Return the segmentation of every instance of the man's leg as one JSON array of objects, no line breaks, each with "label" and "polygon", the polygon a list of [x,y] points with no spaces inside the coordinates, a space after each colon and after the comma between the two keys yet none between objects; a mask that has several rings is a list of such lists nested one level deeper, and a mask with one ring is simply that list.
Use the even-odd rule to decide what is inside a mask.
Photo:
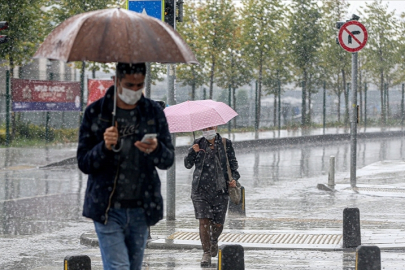
[{"label": "man's leg", "polygon": [[201,218],[203,219],[199,219],[199,231],[201,243],[202,243],[203,255],[201,262],[201,267],[206,267],[210,265],[211,264],[210,243],[210,219],[206,218]]},{"label": "man's leg", "polygon": [[129,270],[129,263],[128,254],[125,242],[124,230],[123,228],[125,225],[126,220],[125,213],[119,209],[110,209],[109,213],[109,217],[108,221],[106,225],[98,222],[94,222],[96,232],[98,237],[100,250],[101,252],[104,270]]},{"label": "man's leg", "polygon": [[128,215],[128,228],[126,231],[126,242],[128,249],[128,253],[130,264],[130,270],[141,270],[146,243],[148,236],[148,228],[145,217],[144,210],[140,208],[136,208],[134,209],[127,209]]}]

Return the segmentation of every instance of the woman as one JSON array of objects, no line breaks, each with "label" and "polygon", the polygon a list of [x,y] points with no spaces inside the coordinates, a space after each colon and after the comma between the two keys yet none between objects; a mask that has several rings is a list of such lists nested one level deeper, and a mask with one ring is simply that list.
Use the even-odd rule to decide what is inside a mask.
[{"label": "woman", "polygon": [[[193,145],[189,150],[188,155],[184,158],[185,167],[190,170],[195,164],[195,169],[193,174],[191,198],[194,206],[195,216],[199,221],[199,230],[202,247],[204,253],[201,262],[201,266],[204,267],[211,265],[211,257],[215,257],[218,252],[218,239],[223,229],[229,198],[228,191],[228,187],[236,187],[236,182],[240,176],[237,170],[238,164],[231,141],[227,139],[223,139],[217,132],[217,127],[210,127],[202,130],[204,136],[195,140]],[[232,175],[228,177],[227,168],[227,156],[229,161]]]}]

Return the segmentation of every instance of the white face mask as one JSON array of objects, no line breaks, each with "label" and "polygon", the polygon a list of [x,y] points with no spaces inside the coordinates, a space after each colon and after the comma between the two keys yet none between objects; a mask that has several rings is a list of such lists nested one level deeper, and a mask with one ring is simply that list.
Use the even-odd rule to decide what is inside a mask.
[{"label": "white face mask", "polygon": [[209,130],[205,131],[202,132],[204,137],[208,140],[212,140],[216,135],[216,131],[214,128],[213,130]]},{"label": "white face mask", "polygon": [[136,91],[124,88],[123,86],[122,89],[122,94],[118,93],[118,95],[123,102],[129,105],[133,105],[137,103],[140,99],[142,95],[143,91],[143,88]]}]

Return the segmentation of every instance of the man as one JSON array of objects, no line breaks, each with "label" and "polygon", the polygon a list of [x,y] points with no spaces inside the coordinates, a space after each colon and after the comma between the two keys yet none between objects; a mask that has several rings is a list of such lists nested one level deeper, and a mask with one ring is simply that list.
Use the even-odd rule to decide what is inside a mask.
[{"label": "man", "polygon": [[[141,270],[144,251],[148,234],[148,226],[153,225],[163,218],[163,202],[160,190],[160,181],[156,169],[167,169],[174,163],[174,149],[165,116],[161,107],[158,103],[144,97],[142,93],[146,71],[145,64],[129,64],[119,63],[117,67],[116,124],[112,126],[112,114],[114,106],[114,86],[110,87],[103,98],[93,103],[86,108],[80,130],[77,157],[80,170],[88,175],[88,179],[83,210],[83,215],[93,220],[98,238],[104,267],[106,270],[114,269]],[[156,138],[149,138],[144,142],[140,142],[145,134],[157,134]]]}]

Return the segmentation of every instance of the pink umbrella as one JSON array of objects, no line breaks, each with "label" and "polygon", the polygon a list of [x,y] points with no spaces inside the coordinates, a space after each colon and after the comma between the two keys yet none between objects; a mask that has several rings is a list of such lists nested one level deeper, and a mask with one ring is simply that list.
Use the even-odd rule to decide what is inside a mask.
[{"label": "pink umbrella", "polygon": [[183,132],[192,132],[203,129],[208,127],[221,125],[226,123],[233,118],[238,115],[233,109],[224,103],[211,100],[199,100],[195,101],[186,101],[182,103],[165,108],[164,111],[168,122],[170,133]]}]

